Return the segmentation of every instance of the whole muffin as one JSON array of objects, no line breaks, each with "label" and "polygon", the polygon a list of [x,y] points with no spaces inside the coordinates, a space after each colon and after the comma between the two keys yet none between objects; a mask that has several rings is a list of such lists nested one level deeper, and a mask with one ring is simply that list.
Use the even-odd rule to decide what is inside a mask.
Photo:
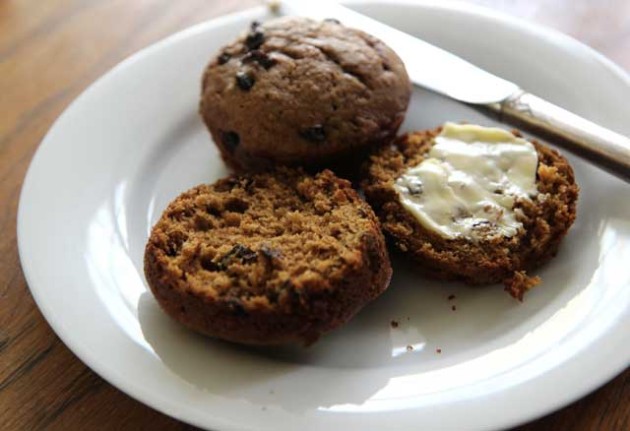
[{"label": "whole muffin", "polygon": [[[512,295],[521,299],[526,290],[539,282],[538,277],[528,277],[525,272],[543,264],[555,255],[562,239],[575,219],[578,190],[571,167],[565,158],[556,151],[536,141],[525,143],[517,131],[509,132],[496,129],[486,129],[499,136],[490,140],[501,141],[501,134],[519,139],[521,143],[529,147],[531,184],[529,195],[517,194],[510,196],[517,186],[497,177],[488,191],[481,190],[461,171],[453,169],[445,182],[439,182],[441,165],[445,151],[429,154],[442,132],[441,128],[412,133],[397,138],[391,146],[372,156],[366,167],[366,178],[362,184],[367,198],[380,219],[383,229],[397,249],[414,260],[425,273],[436,278],[458,280],[471,284],[485,284],[503,282]],[[461,231],[445,232],[442,226],[423,219],[423,213],[417,216],[403,198],[417,199],[420,211],[431,211],[441,217],[440,221]],[[454,149],[454,164],[465,165],[473,150],[452,141],[444,141],[446,150]],[[486,178],[492,178],[494,173],[491,164],[493,158],[492,153],[470,164]],[[519,175],[525,170],[507,157],[497,156],[494,160],[507,172]],[[430,159],[425,178],[421,180],[408,173]],[[467,203],[479,202],[478,210],[471,210]],[[511,203],[503,207],[495,205],[493,201]],[[506,213],[513,213],[513,219],[505,221]],[[474,130],[464,130],[464,136]],[[523,148],[515,148],[516,152],[523,152]],[[452,210],[441,214],[441,209]],[[450,207],[447,202],[456,202]]]},{"label": "whole muffin", "polygon": [[410,99],[411,85],[403,63],[395,53],[381,41],[361,31],[345,27],[333,19],[319,23],[305,18],[283,17],[260,24],[254,21],[248,32],[226,47],[209,64],[203,75],[200,113],[225,161],[236,170],[263,170],[276,163],[312,167],[339,167],[366,154],[367,150],[392,138],[402,122]]},{"label": "whole muffin", "polygon": [[345,181],[328,170],[311,177],[300,170],[282,168],[273,172],[230,177],[209,185],[201,185],[182,194],[170,204],[152,230],[145,252],[145,274],[149,285],[160,305],[170,316],[195,331],[226,340],[248,344],[311,343],[322,334],[342,325],[387,288],[392,272],[383,237],[373,211]]}]

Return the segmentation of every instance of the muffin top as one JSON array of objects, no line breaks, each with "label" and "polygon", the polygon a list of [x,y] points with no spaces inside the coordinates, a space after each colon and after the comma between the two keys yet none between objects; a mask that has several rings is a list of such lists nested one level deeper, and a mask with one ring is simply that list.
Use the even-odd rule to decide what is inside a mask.
[{"label": "muffin top", "polygon": [[402,121],[410,98],[411,86],[403,64],[394,52],[381,41],[361,31],[348,28],[333,20],[318,22],[304,18],[285,17],[262,23],[253,22],[248,32],[223,49],[207,68],[203,77],[200,112],[225,156],[233,154],[238,160],[240,151],[250,157],[267,159],[282,163],[306,163],[326,158],[354,148],[380,142],[394,134]]}]

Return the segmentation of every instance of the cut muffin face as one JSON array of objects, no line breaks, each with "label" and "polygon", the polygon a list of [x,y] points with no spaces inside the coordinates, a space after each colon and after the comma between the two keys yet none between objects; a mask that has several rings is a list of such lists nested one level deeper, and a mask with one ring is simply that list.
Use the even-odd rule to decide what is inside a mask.
[{"label": "cut muffin face", "polygon": [[534,280],[524,277],[524,271],[538,266],[555,255],[561,240],[575,219],[578,190],[571,167],[559,153],[535,141],[527,142],[516,132],[511,133],[498,129],[448,123],[443,127],[433,130],[413,133],[400,137],[390,146],[373,155],[366,167],[366,177],[362,184],[366,197],[381,220],[382,226],[398,250],[414,259],[425,272],[437,278],[460,280],[471,284],[506,283],[506,287],[517,297],[522,297],[523,291],[531,286]]},{"label": "cut muffin face", "polygon": [[311,176],[297,170],[280,168],[274,172],[231,177],[209,185],[198,186],[181,195],[171,203],[153,229],[145,253],[145,274],[150,287],[160,304],[169,315],[196,331],[227,340],[250,344],[311,343],[322,334],[343,324],[365,305],[385,290],[391,276],[391,268],[378,222],[370,207],[359,198],[348,182],[327,171]]},{"label": "cut muffin face", "polygon": [[283,17],[260,24],[254,22],[248,32],[221,51],[204,72],[200,105],[200,113],[225,161],[236,170],[261,170],[279,163],[318,168],[344,165],[340,159],[357,161],[371,147],[392,139],[401,124],[411,95],[411,85],[403,64],[397,55],[381,41],[361,31],[348,28],[332,20],[321,22],[295,17]]}]

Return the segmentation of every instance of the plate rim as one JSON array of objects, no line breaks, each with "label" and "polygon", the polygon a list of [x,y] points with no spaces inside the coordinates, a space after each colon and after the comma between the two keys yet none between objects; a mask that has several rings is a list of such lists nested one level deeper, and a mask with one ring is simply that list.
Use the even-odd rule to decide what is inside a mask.
[{"label": "plate rim", "polygon": [[[166,46],[199,32],[211,31],[226,24],[260,14],[266,9],[263,5],[208,20],[179,31],[156,42],[134,53],[110,69],[89,85],[69,104],[49,128],[32,158],[21,188],[16,222],[18,250],[21,265],[29,290],[42,314],[55,333],[63,342],[82,362],[110,384],[140,402],[167,415],[187,423],[202,427],[223,427],[234,429],[235,424],[224,418],[214,417],[211,423],[186,416],[175,411],[171,411],[158,399],[147,397],[140,385],[135,385],[121,379],[102,364],[88,360],[89,356],[77,340],[73,340],[44,299],[42,291],[32,288],[33,274],[33,263],[26,259],[24,210],[27,193],[43,149],[51,145],[50,134],[66,117],[91,91],[100,86],[112,75],[126,68],[128,64],[139,61]],[[584,55],[596,60],[609,71],[613,73],[630,88],[630,74],[602,54],[570,36],[553,29],[517,18],[479,5],[455,1],[436,3],[429,1],[395,0],[391,1],[365,0],[346,0],[345,3],[370,5],[387,4],[442,10],[466,14],[478,15],[505,23],[512,27],[536,36],[546,36],[550,44],[561,45],[563,49]],[[551,403],[534,415],[512,417],[501,422],[494,422],[498,427],[515,426],[537,419],[570,404],[607,383],[626,368],[628,364],[617,367],[607,368],[607,373],[599,373],[597,378],[591,378],[592,381],[559,402]],[[606,336],[600,336],[592,344],[600,343]]]}]

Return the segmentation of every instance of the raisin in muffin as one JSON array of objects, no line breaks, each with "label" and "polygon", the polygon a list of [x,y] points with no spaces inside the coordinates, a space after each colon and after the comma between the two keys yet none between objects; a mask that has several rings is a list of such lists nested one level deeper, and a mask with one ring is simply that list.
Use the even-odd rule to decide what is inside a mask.
[{"label": "raisin in muffin", "polygon": [[[436,144],[436,138],[443,135],[441,127],[434,130],[411,133],[398,138],[393,144],[374,155],[366,165],[366,177],[362,184],[367,198],[380,219],[385,232],[397,249],[414,260],[424,272],[436,278],[458,280],[471,284],[485,284],[502,282],[513,296],[522,299],[524,292],[539,282],[539,278],[527,276],[525,272],[542,264],[555,255],[562,239],[575,219],[578,190],[572,169],[567,160],[556,151],[536,141],[529,142],[530,153],[535,157],[531,163],[531,193],[509,198],[512,203],[503,208],[492,205],[492,199],[505,199],[515,185],[496,183],[488,193],[472,188],[460,172],[450,176],[447,184],[434,184],[436,195],[425,196],[426,202],[420,200],[438,175],[444,154],[429,153]],[[450,213],[444,215],[445,223],[459,223],[462,231],[450,234],[431,224],[434,220],[425,221],[423,212],[418,216],[403,197],[412,196],[421,206],[419,211],[448,208],[438,206],[451,199],[451,192],[458,203]],[[481,217],[465,207],[467,197],[454,189],[460,189],[481,202]],[[492,177],[491,167],[486,166],[490,156],[475,161],[476,167],[484,176]],[[407,174],[420,166],[427,166],[428,175],[421,181]],[[506,217],[513,210],[512,226],[501,229],[501,217]],[[456,156],[455,164],[462,162],[471,149],[463,147],[462,152]],[[512,136],[526,144],[516,131],[510,133],[499,129],[487,129]],[[506,163],[505,171],[518,171],[518,167],[498,158],[499,163]]]},{"label": "raisin in muffin", "polygon": [[361,200],[348,181],[337,178],[328,170],[311,177],[300,170],[281,168],[274,172],[229,177],[210,185],[201,185],[182,194],[170,204],[152,230],[145,252],[145,274],[149,285],[160,305],[171,317],[198,332],[226,340],[248,344],[311,343],[322,334],[341,325],[387,288],[391,275],[391,267],[377,219],[368,204]]},{"label": "raisin in muffin", "polygon": [[317,22],[305,18],[283,17],[260,24],[255,21],[247,33],[222,49],[207,67],[203,75],[200,113],[225,161],[236,170],[262,170],[276,163],[320,168],[358,165],[357,160],[371,147],[387,141],[395,135],[404,117],[411,93],[411,85],[403,64],[396,54],[381,41],[361,31],[348,28],[333,20]]}]

